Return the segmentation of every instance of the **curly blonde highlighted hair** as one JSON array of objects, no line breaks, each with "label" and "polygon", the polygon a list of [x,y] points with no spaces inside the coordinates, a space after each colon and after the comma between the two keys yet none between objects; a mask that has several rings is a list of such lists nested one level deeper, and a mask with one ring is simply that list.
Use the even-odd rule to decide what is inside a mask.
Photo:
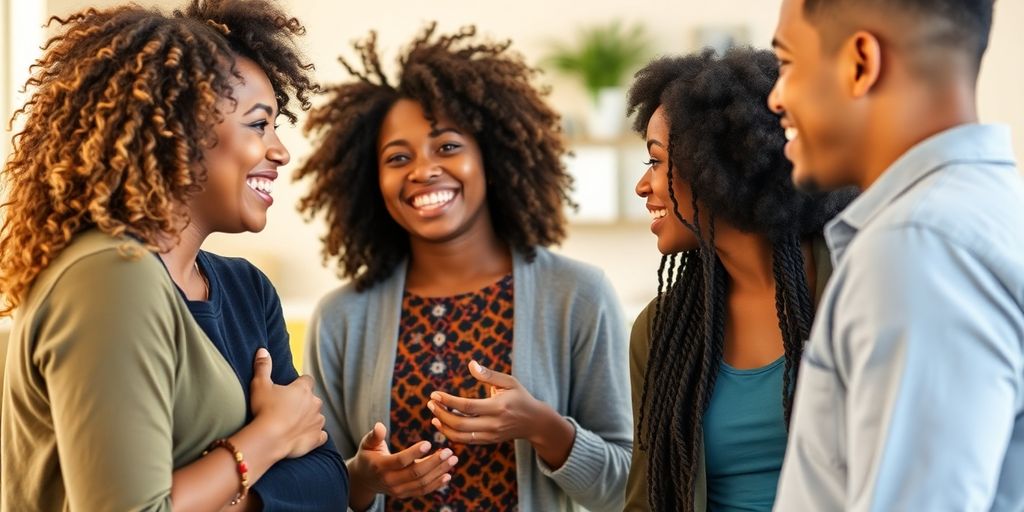
[{"label": "curly blonde highlighted hair", "polygon": [[268,75],[283,115],[294,123],[297,117],[288,107],[293,91],[302,109],[310,108],[309,95],[319,90],[307,74],[313,67],[301,61],[292,38],[305,32],[301,24],[267,0],[192,0],[184,9],[168,14],[132,5],[103,10],[89,9],[64,19],[52,18],[62,25],[62,33],[48,41],[25,87],[34,89],[30,98],[11,120],[25,116],[25,128],[14,137],[14,150],[3,170],[7,200],[0,208],[3,225],[0,229],[0,315],[8,315],[22,300],[38,274],[82,231],[94,227],[113,236],[130,234],[155,251],[164,240],[175,239],[188,220],[181,206],[200,189],[205,176],[202,152],[216,143],[213,128],[222,117],[217,107],[221,99],[233,100],[231,81],[238,73],[234,66],[236,56],[254,60]]}]

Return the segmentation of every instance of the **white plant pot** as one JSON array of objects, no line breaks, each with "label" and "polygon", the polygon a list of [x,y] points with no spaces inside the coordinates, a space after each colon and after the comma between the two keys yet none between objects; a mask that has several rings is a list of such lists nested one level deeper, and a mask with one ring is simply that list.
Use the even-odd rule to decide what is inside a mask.
[{"label": "white plant pot", "polygon": [[593,103],[587,119],[587,131],[591,138],[598,140],[608,140],[615,139],[621,136],[626,118],[626,107],[627,101],[625,88],[621,87],[607,87],[599,90]]}]

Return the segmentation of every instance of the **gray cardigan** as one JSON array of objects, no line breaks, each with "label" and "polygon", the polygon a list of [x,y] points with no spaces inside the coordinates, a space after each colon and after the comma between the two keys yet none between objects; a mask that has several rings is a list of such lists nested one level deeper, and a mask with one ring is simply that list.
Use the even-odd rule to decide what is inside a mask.
[{"label": "gray cardigan", "polygon": [[[632,435],[626,330],[614,291],[600,270],[539,248],[532,264],[519,253],[513,253],[514,307],[512,374],[538,399],[544,401],[569,420],[577,431],[569,457],[561,468],[552,472],[524,439],[515,441],[519,510],[543,512],[576,509],[574,502],[596,512],[622,510],[625,485],[631,457]],[[351,283],[323,297],[311,322],[306,343],[305,372],[315,378],[317,395],[323,398],[326,428],[344,458],[354,457],[360,440],[378,420],[389,427],[393,373],[406,271],[404,263],[386,280],[361,293]],[[382,509],[383,497],[379,495],[372,509]]]}]

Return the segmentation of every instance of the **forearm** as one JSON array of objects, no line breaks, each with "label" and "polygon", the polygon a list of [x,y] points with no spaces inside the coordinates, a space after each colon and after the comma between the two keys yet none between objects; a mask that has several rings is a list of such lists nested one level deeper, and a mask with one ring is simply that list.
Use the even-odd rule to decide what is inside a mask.
[{"label": "forearm", "polygon": [[[171,499],[173,510],[221,510],[236,496],[240,489],[240,480],[233,454],[226,449],[218,448],[188,465],[174,471],[172,477]],[[228,439],[243,454],[248,472],[249,486],[254,485],[269,469],[275,463],[285,457],[278,443],[272,442],[277,436],[270,435],[267,428],[257,420],[242,428]],[[244,507],[250,505],[245,499],[240,505]]]},{"label": "forearm", "polygon": [[554,471],[558,469],[563,465],[570,455],[575,438],[575,429],[572,424],[547,404],[541,402],[538,412],[535,431],[528,439],[539,457],[546,464]]}]

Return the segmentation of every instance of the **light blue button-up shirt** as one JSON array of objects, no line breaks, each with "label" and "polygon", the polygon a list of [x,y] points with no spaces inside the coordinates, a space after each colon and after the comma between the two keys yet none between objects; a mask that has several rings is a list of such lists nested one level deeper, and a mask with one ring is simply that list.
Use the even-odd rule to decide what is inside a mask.
[{"label": "light blue button-up shirt", "polygon": [[821,302],[799,374],[794,415],[775,508],[780,512],[829,511],[1014,511],[1024,511],[1024,182],[1015,166],[1007,127],[965,124],[933,136],[907,152],[825,229],[835,269]]}]

